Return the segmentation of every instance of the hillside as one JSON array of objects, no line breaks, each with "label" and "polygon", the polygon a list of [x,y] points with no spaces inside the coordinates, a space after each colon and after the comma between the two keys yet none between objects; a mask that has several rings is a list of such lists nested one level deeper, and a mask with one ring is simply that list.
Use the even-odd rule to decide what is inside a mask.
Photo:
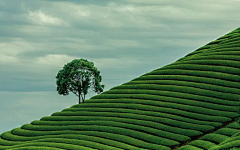
[{"label": "hillside", "polygon": [[75,150],[79,149],[83,150],[91,149],[114,150],[126,149],[133,150],[153,149],[158,150],[169,150],[173,149],[186,150],[204,150],[209,149],[214,150],[225,149],[233,147],[240,147],[240,127],[237,121],[239,115],[237,111],[240,104],[240,42],[240,27],[198,49],[173,63],[145,74],[119,86],[113,88],[98,95],[93,97],[82,104],[75,105],[60,112],[54,113],[50,116],[45,117],[2,134],[0,140],[0,149],[42,149],[64,149]]}]

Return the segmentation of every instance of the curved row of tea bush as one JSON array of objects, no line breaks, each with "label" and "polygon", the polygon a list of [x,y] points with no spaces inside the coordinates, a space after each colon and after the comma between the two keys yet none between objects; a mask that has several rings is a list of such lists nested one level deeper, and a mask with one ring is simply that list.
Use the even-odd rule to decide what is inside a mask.
[{"label": "curved row of tea bush", "polygon": [[198,84],[208,84],[209,87],[209,85],[219,87],[217,86],[226,87],[226,89],[231,88],[233,88],[233,90],[239,89],[240,87],[240,86],[238,83],[221,79],[212,78],[208,77],[202,77],[187,75],[149,75],[140,77],[139,78],[137,81],[136,79],[130,82],[128,82],[122,85],[134,84],[137,82],[156,82],[157,85],[158,83],[166,80],[177,81],[187,82],[193,83],[191,82]]},{"label": "curved row of tea bush", "polygon": [[[128,89],[118,89],[112,90],[108,92],[101,95],[101,98],[105,98],[107,99],[110,97],[117,97],[117,95],[121,95],[125,94],[126,96],[131,95],[132,95],[131,98],[145,99],[146,103],[148,102],[149,104],[149,99],[155,103],[159,102],[160,104],[159,100],[161,100],[167,103],[171,103],[181,105],[181,104],[190,105],[195,105],[195,106],[213,109],[227,111],[231,111],[235,112],[236,108],[236,107],[232,107],[232,108],[229,106],[217,104],[215,104],[210,101],[209,102],[209,103],[198,101],[193,101],[189,102],[188,100],[193,97],[195,97],[195,94],[190,92],[186,94],[184,93],[173,91],[168,91],[167,87],[168,88],[172,88],[168,86],[163,86],[159,87],[162,88],[162,91],[159,91],[156,89],[147,88],[146,86],[142,87],[138,85],[134,87],[136,88]],[[204,95],[200,95],[211,100],[211,98],[216,98]],[[145,95],[145,96],[146,97],[142,98],[136,95],[138,94]],[[229,98],[234,97],[234,95],[229,95]],[[225,103],[228,103],[229,101],[230,100],[225,100]],[[202,90],[198,91],[201,92],[204,94]],[[154,96],[156,100],[152,99]],[[188,89],[186,88],[186,93]],[[168,98],[165,100],[166,96]],[[173,90],[175,90],[174,88],[173,86]],[[121,103],[120,101],[117,103]],[[211,92],[208,93],[211,94]],[[99,95],[98,99],[100,97]],[[220,108],[218,107],[219,105],[220,107]]]},{"label": "curved row of tea bush", "polygon": [[[53,135],[44,135],[46,134],[36,137],[22,137],[14,135],[10,133],[6,134],[5,134],[3,138],[6,139],[10,139],[13,141],[22,141],[22,145],[23,144],[27,143],[27,141],[43,141],[37,139],[45,139],[46,137],[50,139],[69,139],[69,142],[71,142],[75,141],[75,144],[82,141],[82,140],[87,141],[91,141],[90,144],[91,146],[93,141],[94,143],[95,144],[100,147],[105,147],[107,150],[111,145],[112,149],[115,149],[121,147],[125,149],[135,149],[140,147],[138,147],[132,146],[128,144],[126,144],[122,142],[117,141],[108,139],[105,139],[101,137],[97,137],[93,135],[89,135],[85,134],[81,135],[71,133],[71,134],[68,133],[69,134]],[[11,144],[9,143],[8,143],[9,145]],[[89,146],[88,145],[84,145],[87,146]],[[90,142],[85,142],[88,143]],[[64,132],[66,133],[68,132]],[[53,140],[52,142],[54,142]]]},{"label": "curved row of tea bush", "polygon": [[[211,122],[215,120],[211,120],[212,118],[216,119],[216,121],[220,120],[224,120],[222,121],[225,122],[230,119],[219,117],[212,117],[212,116],[196,114],[196,116],[200,116],[203,118],[208,119],[210,120],[205,121],[201,120],[197,120],[193,118],[189,118],[185,116],[176,115],[180,112],[183,113],[185,112],[181,111],[176,111],[176,114],[164,113],[161,112],[145,111],[145,109],[142,109],[141,105],[135,105],[136,110],[121,108],[122,107],[106,108],[101,108],[101,106],[100,104],[100,108],[96,107],[95,106],[93,110],[92,108],[94,107],[86,108],[73,108],[62,110],[65,111],[77,112],[73,114],[75,114],[81,111],[96,112],[113,112],[124,113],[139,114],[144,116],[144,118],[138,117],[132,118],[134,117],[129,118],[129,115],[124,116],[120,116],[123,118],[119,118],[119,116],[116,118],[115,116],[114,120],[124,120],[131,119],[133,123],[137,122],[138,120],[142,122],[146,121],[151,123],[148,124],[148,125],[152,123],[150,122],[155,122],[159,124],[156,119],[154,120],[153,118],[151,121],[150,117],[156,117],[167,118],[173,120],[179,121],[180,122],[184,122],[203,125],[208,125],[216,127],[218,127],[222,125],[223,124],[219,122]],[[186,112],[186,115],[191,116],[190,114],[194,114]],[[106,118],[109,119],[110,117]]]},{"label": "curved row of tea bush", "polygon": [[[171,79],[165,78],[167,79],[158,80],[154,80],[136,81],[132,81],[130,85],[147,84],[153,85],[151,84],[158,85],[174,85],[190,87],[202,89],[213,91],[225,93],[229,93],[238,94],[240,93],[240,91],[238,88],[228,87],[224,86],[226,85],[217,85],[206,83],[198,83],[186,80],[182,81],[175,78]],[[123,85],[129,85],[129,83],[127,83]]]},{"label": "curved row of tea bush", "polygon": [[[83,135],[79,138],[82,138],[86,140],[88,139],[93,142],[95,140],[96,142],[96,138],[102,143],[109,143],[109,139],[110,140],[112,141],[110,145],[115,144],[115,146],[119,146],[124,149],[136,149],[140,148],[143,149],[148,148],[155,149],[159,149],[170,150],[167,147],[159,145],[152,143],[150,143],[133,138],[127,136],[110,133],[97,131],[49,131],[46,136],[46,132],[39,131],[35,131],[34,133],[35,135],[32,135],[33,132],[31,132],[28,130],[26,130],[18,128],[19,129],[14,129],[12,132],[4,133],[5,138],[4,136],[0,141],[0,145],[5,145],[5,147],[15,147],[11,145],[15,145],[16,143],[19,145],[23,144],[20,142],[19,144],[19,141],[23,141],[25,144],[27,139],[28,143],[32,144],[31,143],[38,140],[35,139],[41,139],[50,138],[50,139],[55,138],[59,138],[68,139],[71,141],[70,137],[74,139],[78,139],[80,135]],[[70,150],[72,145],[68,145]],[[88,136],[91,136],[91,138],[85,138]],[[32,139],[32,141],[31,140],[26,138],[27,137],[28,137]],[[105,149],[109,149],[106,146]],[[10,138],[12,140],[7,140]],[[119,143],[121,144],[117,144],[115,143]]]},{"label": "curved row of tea bush", "polygon": [[[135,84],[131,85],[124,85],[116,87],[110,90],[103,93],[103,95],[106,94],[110,93],[111,94],[121,94],[125,92],[124,90],[128,89],[129,90],[133,90],[137,89],[136,92],[139,88],[140,91],[141,89],[143,90],[137,93],[140,94],[147,94],[147,93],[151,94],[151,90],[157,90],[156,92],[160,93],[163,91],[167,91],[185,93],[190,94],[203,96],[216,98],[220,98],[227,101],[236,101],[236,99],[240,98],[239,94],[229,93],[218,92],[213,90],[207,90],[193,87],[189,86],[177,85],[167,84],[169,85],[148,84]],[[116,89],[118,89],[117,93],[116,90]],[[143,91],[144,89],[145,91],[145,92]],[[133,92],[132,94],[134,94]],[[239,101],[238,102],[239,104]]]},{"label": "curved row of tea bush", "polygon": [[[120,109],[122,108],[129,109],[133,109],[132,112],[134,112],[136,114],[143,114],[143,112],[145,117],[145,114],[152,116],[157,116],[163,118],[168,118],[168,116],[172,115],[176,115],[187,118],[194,119],[201,121],[202,123],[200,123],[200,124],[204,123],[202,121],[216,122],[214,123],[208,123],[212,125],[214,124],[218,124],[222,122],[226,122],[231,120],[232,119],[224,116],[212,116],[212,115],[196,113],[185,110],[186,111],[172,108],[162,107],[160,106],[162,105],[149,106],[151,105],[133,104],[125,104],[117,103],[111,102],[113,103],[89,103],[86,105],[84,106],[89,107],[90,107],[94,109],[99,107],[102,108],[116,108]],[[172,116],[171,120],[172,118],[175,120],[181,121],[183,118],[179,119],[175,119],[178,117],[173,118]],[[130,115],[130,114],[127,116],[132,116],[132,114]],[[139,96],[143,96],[145,95],[141,95]],[[128,100],[131,101],[131,99]],[[141,111],[141,112],[139,111],[140,109]],[[147,112],[149,111],[150,113]]]}]

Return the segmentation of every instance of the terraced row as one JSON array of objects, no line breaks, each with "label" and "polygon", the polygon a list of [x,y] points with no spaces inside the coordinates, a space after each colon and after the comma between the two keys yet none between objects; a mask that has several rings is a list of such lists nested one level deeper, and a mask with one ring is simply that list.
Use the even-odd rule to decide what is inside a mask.
[{"label": "terraced row", "polygon": [[[229,138],[239,130],[230,127],[222,128],[228,123],[233,121],[239,117],[238,112],[240,104],[240,70],[240,46],[239,42],[240,38],[240,28],[204,46],[173,63],[164,67],[154,70],[119,86],[113,88],[87,100],[84,104],[76,105],[30,123],[23,126],[4,133],[0,137],[0,149],[24,149],[28,147],[32,149],[94,149],[111,150],[127,149],[131,150],[142,149],[170,150],[178,147],[190,141],[189,145],[179,148],[185,150],[193,148],[199,150],[222,147],[221,143],[225,141],[232,142]],[[200,140],[193,140],[202,137]]]},{"label": "terraced row", "polygon": [[220,150],[229,149],[237,147],[240,147],[240,127],[239,123],[235,121],[235,122],[228,125],[224,128],[222,128],[213,133],[210,133],[205,135],[199,139],[189,143],[188,145],[183,146],[178,150]]}]

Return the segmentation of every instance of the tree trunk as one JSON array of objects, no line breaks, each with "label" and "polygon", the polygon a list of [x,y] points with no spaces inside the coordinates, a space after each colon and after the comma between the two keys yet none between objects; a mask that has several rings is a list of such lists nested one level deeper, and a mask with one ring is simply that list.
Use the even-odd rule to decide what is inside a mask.
[{"label": "tree trunk", "polygon": [[79,95],[79,105],[81,103],[80,94]]},{"label": "tree trunk", "polygon": [[85,100],[85,95],[84,93],[83,100],[83,104]]}]

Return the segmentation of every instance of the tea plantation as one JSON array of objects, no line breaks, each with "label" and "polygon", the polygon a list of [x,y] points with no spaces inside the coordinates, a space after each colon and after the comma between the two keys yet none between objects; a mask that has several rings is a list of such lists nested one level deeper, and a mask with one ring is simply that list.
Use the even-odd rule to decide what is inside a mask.
[{"label": "tea plantation", "polygon": [[87,150],[91,149],[106,150],[144,150],[148,149],[159,150],[212,150],[237,149],[240,145],[240,126],[238,122],[240,102],[240,28],[239,28],[227,34],[190,53],[184,57],[169,65],[152,71],[94,97],[82,104],[76,105],[30,123],[4,133],[0,135],[0,150],[8,149],[15,150],[21,150],[25,149],[36,150],[58,150],[62,149],[75,150]]}]

